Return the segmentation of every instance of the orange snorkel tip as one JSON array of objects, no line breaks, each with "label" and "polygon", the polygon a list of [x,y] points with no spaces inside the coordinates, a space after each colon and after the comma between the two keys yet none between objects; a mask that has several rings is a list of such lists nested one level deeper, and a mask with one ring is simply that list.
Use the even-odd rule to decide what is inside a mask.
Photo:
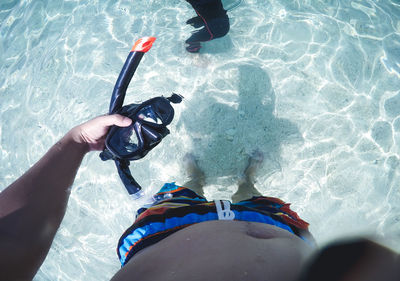
[{"label": "orange snorkel tip", "polygon": [[145,53],[151,49],[153,42],[157,39],[154,37],[144,37],[137,40],[131,50],[131,52],[141,52]]}]

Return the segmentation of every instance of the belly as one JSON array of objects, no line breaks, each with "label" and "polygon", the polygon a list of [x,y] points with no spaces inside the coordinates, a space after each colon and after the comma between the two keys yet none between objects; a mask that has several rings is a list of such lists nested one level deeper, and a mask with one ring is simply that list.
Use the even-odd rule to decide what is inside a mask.
[{"label": "belly", "polygon": [[259,223],[238,221],[209,221],[199,223],[183,229],[171,235],[157,243],[140,251],[114,276],[113,281],[149,280],[176,281],[183,280],[187,281],[202,280],[266,280],[270,281],[277,280],[283,281],[295,280],[311,251],[310,247],[299,238],[287,231],[274,226]]}]

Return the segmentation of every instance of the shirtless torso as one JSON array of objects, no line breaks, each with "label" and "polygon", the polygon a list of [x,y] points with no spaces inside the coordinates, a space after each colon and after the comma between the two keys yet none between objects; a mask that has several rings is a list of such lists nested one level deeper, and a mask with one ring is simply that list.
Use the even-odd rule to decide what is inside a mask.
[{"label": "shirtless torso", "polygon": [[296,279],[304,263],[313,249],[299,238],[285,230],[267,224],[239,221],[207,221],[190,226],[175,233],[155,244],[146,248],[139,252],[113,277],[111,281],[132,281],[136,280],[147,281],[161,280],[165,281],[172,280],[176,281],[213,280],[246,280],[291,281]]}]

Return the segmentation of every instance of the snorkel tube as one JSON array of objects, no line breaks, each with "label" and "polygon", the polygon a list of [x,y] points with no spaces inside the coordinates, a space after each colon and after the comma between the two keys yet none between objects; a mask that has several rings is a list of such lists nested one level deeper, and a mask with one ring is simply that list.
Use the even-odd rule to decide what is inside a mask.
[{"label": "snorkel tube", "polygon": [[127,88],[141,60],[145,53],[151,49],[153,42],[157,39],[154,37],[143,37],[136,41],[126,60],[117,80],[111,98],[109,110],[109,114],[113,114],[122,108],[123,103],[126,93]]},{"label": "snorkel tube", "polygon": [[[109,114],[114,114],[121,110],[128,86],[142,58],[147,51],[149,51],[153,43],[157,39],[154,37],[144,37],[136,41],[125,62],[114,87],[110,103]],[[130,162],[127,160],[115,158],[105,151],[100,154],[102,160],[114,159],[119,175],[125,186],[129,194],[139,198],[140,195],[141,187],[134,179],[129,169]]]}]

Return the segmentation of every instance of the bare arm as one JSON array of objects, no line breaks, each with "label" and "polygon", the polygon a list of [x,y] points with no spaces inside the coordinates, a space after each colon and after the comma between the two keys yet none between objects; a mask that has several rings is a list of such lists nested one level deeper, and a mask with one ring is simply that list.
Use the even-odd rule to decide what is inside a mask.
[{"label": "bare arm", "polygon": [[128,126],[132,120],[119,115],[111,115],[98,117],[72,129],[45,154],[41,159],[22,176],[0,193],[0,266],[1,278],[8,280],[31,280],[45,259],[58,228],[64,216],[72,184],[84,155],[91,150],[102,150],[104,146],[104,140],[110,125]]}]

